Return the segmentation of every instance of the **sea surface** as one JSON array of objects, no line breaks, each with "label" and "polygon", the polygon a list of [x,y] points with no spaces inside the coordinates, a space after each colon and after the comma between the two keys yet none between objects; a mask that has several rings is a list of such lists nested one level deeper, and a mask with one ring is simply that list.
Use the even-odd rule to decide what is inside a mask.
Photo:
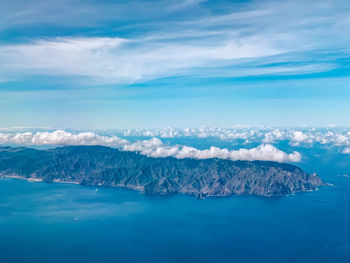
[{"label": "sea surface", "polygon": [[74,184],[32,182],[16,179],[0,179],[0,263],[83,262],[270,262],[346,262],[350,262],[350,157],[328,150],[315,152],[312,148],[303,150],[304,161],[299,165],[308,172],[317,172],[323,180],[333,184],[321,188],[317,191],[276,198],[267,198],[252,196],[237,196],[199,200],[190,196],[181,195],[148,197],[131,190],[82,186]]}]

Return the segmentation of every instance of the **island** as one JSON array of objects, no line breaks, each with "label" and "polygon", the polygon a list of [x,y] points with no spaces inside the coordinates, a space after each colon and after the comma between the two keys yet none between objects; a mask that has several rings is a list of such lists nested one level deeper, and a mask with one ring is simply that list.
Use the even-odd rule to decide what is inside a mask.
[{"label": "island", "polygon": [[160,158],[151,158],[136,152],[123,151],[113,148],[101,146],[66,146],[43,150],[21,147],[0,147],[0,177],[14,177],[33,181],[54,182],[69,182],[83,185],[117,187],[137,190],[148,195],[154,195],[158,194],[165,195],[180,193],[194,195],[201,199],[207,196],[252,195],[265,196],[284,196],[298,192],[315,190],[324,183],[315,173],[309,174],[298,167],[290,164],[266,161],[234,161],[214,158],[210,159],[177,159],[172,157]]}]

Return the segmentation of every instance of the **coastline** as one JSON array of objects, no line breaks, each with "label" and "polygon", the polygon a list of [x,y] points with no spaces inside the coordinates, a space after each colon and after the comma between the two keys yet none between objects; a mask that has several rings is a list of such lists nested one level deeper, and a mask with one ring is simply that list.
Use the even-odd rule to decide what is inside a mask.
[{"label": "coastline", "polygon": [[34,182],[53,183],[72,184],[84,186],[97,187],[103,187],[128,190],[135,191],[143,195],[152,196],[167,196],[177,194],[191,196],[197,197],[195,198],[201,200],[208,198],[221,198],[237,196],[253,196],[267,198],[277,198],[291,196],[295,196],[296,194],[312,192],[319,191],[321,186],[332,186],[334,185],[325,183],[325,184],[312,190],[303,190],[294,192],[286,195],[280,196],[261,195],[251,194],[239,194],[223,195],[201,194],[189,192],[190,193],[178,192],[169,194],[165,192],[161,192],[154,194],[147,194],[143,191],[144,187],[140,186],[126,185],[119,185],[121,184],[113,185],[104,185],[100,184],[96,185],[88,185],[82,184],[78,182],[72,181],[67,181],[55,179],[50,182],[46,182],[42,179],[38,178],[29,178],[23,177],[16,175],[6,175],[0,174],[0,179],[11,179],[24,180],[28,182]]},{"label": "coastline", "polygon": [[42,182],[43,180],[39,178],[27,178],[16,175],[6,175],[0,174],[0,180],[1,178],[16,179],[25,180],[29,182]]},{"label": "coastline", "polygon": [[[37,178],[28,178],[16,175],[6,175],[0,174],[0,179],[13,179],[24,180],[30,182],[44,182],[43,179]],[[80,185],[80,183],[72,181],[67,181],[56,179],[55,179],[51,182],[54,183],[63,183],[72,184],[76,184]]]}]

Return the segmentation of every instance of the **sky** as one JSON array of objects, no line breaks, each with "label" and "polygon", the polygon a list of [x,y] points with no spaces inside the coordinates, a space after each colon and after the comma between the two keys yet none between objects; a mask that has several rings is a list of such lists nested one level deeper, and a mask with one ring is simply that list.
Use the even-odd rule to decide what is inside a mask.
[{"label": "sky", "polygon": [[33,0],[29,1],[1,0],[0,5],[0,127],[44,127],[82,129],[189,127],[207,126],[230,127],[237,124],[275,126],[350,126],[350,1],[345,0],[245,1],[161,0],[153,1],[69,0]]}]

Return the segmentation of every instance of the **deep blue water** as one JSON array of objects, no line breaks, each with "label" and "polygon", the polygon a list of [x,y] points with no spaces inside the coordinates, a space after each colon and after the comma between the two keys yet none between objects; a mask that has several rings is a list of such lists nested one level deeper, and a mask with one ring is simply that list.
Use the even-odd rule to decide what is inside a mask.
[{"label": "deep blue water", "polygon": [[33,183],[14,179],[0,179],[0,263],[21,262],[32,263],[52,262],[241,262],[350,262],[350,178],[342,175],[349,174],[349,156],[318,150],[318,154],[313,153],[313,149],[306,149],[302,155],[306,157],[300,166],[309,172],[317,171],[324,181],[334,183],[333,187],[322,187],[319,191],[304,193],[278,198],[265,198],[250,196],[237,196],[225,198],[211,198],[199,200],[189,196],[179,195],[167,197],[148,197],[130,190],[88,187],[71,184],[49,184],[38,182]]}]

